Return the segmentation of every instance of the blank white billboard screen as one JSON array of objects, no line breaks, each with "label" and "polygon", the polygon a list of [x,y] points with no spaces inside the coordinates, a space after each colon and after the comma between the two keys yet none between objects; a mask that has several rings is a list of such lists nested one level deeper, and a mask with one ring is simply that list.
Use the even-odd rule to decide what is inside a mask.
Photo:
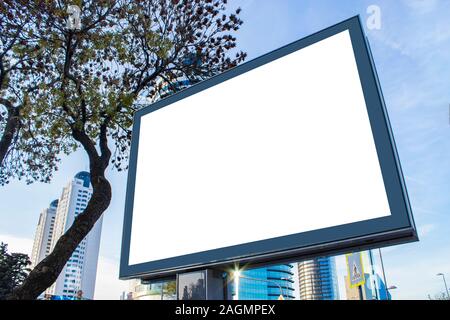
[{"label": "blank white billboard screen", "polygon": [[390,211],[353,50],[349,30],[340,33],[141,117],[132,222],[129,261],[131,265],[335,226],[388,216]]}]

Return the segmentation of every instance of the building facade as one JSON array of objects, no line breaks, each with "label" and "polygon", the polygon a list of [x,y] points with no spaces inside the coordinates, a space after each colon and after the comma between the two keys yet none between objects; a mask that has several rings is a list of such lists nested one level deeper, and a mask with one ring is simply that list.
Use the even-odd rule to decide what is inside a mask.
[{"label": "building facade", "polygon": [[348,276],[345,276],[345,280],[346,292],[347,300],[391,300],[391,295],[385,284],[383,280],[377,271],[377,262],[373,253],[371,250],[361,252],[361,256],[365,272],[365,283],[360,288],[356,287],[350,287]]},{"label": "building facade", "polygon": [[375,275],[375,279],[376,287],[375,285],[376,294],[379,300],[392,300],[392,297],[389,291],[381,277],[378,274]]},{"label": "building facade", "polygon": [[[83,297],[87,299],[93,299],[94,295],[101,233],[102,222],[102,218],[100,218],[90,232],[87,237],[83,239],[73,253],[71,257],[64,267],[57,280],[46,292],[48,294],[58,296],[69,299],[76,297],[78,290],[83,291]],[[77,216],[85,209],[92,195],[92,188],[90,184],[90,177],[88,172],[79,172],[75,176],[63,189],[56,211],[54,229],[52,237],[50,251],[52,251],[58,240],[68,229],[72,224]]]},{"label": "building facade", "polygon": [[368,273],[365,273],[365,282],[363,286],[350,288],[348,276],[345,276],[346,292],[347,300],[392,300],[391,295],[380,276],[378,274],[372,275]]},{"label": "building facade", "polygon": [[138,279],[134,279],[129,281],[129,292],[124,295],[124,300],[177,300],[176,284],[176,280],[156,281],[151,282]]},{"label": "building facade", "polygon": [[310,260],[306,260],[298,263],[299,290],[300,300],[339,300],[339,295],[335,261],[334,257],[319,257]]},{"label": "building facade", "polygon": [[33,268],[49,254],[51,250],[52,240],[55,224],[56,212],[58,204],[58,199],[51,202],[50,207],[45,209],[41,212],[36,230],[32,251],[31,258],[32,263],[31,268]]},{"label": "building facade", "polygon": [[371,284],[371,277],[369,273],[364,273],[365,282],[364,285],[353,287],[350,286],[350,281],[348,277],[349,276],[344,276],[345,280],[346,296],[347,300],[373,300],[373,292]]},{"label": "building facade", "polygon": [[[294,288],[294,274],[293,270],[294,266],[291,264],[282,264],[261,268],[251,269],[240,271],[239,281],[233,281],[229,283],[229,295],[231,299],[244,300],[278,300],[281,294],[284,300],[291,300],[295,299]],[[240,287],[236,290],[237,285]]]}]

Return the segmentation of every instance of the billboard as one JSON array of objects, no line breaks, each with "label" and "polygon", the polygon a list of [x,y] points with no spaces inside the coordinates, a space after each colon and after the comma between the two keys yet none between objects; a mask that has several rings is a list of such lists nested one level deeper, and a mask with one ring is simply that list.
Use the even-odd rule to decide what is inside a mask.
[{"label": "billboard", "polygon": [[211,266],[226,266],[237,262],[258,264],[323,254],[334,253],[418,240],[390,126],[374,67],[359,18],[354,17],[213,77],[136,112],[134,120],[125,210],[120,275],[122,279],[139,276],[158,277]]}]

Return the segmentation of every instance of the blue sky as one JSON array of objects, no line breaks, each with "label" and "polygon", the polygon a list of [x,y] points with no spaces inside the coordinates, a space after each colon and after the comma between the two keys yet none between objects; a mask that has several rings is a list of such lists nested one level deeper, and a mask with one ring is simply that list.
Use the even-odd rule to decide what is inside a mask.
[{"label": "blue sky", "polygon": [[[366,12],[368,5],[378,5],[381,10],[381,30],[366,30],[372,50],[390,118],[421,242],[382,249],[388,283],[399,288],[391,292],[395,299],[426,299],[428,294],[432,296],[443,291],[443,282],[435,273],[444,272],[450,280],[450,216],[448,212],[450,205],[450,109],[450,0],[389,0],[379,1],[349,0],[345,1],[325,0],[248,0],[244,1],[229,1],[230,8],[241,6],[244,24],[238,34],[239,47],[253,58],[360,13],[363,22],[369,17]],[[11,249],[29,253],[40,211],[60,195],[63,186],[79,171],[87,169],[87,159],[81,151],[64,158],[59,170],[51,184],[35,184],[28,186],[21,182],[14,182],[0,189],[0,241],[8,242]],[[97,283],[96,298],[106,298],[117,299],[128,284],[117,280],[125,193],[126,174],[109,171],[108,175],[113,183],[113,197],[111,205],[104,217]],[[337,257],[338,270],[341,284],[345,266],[343,258]]]}]

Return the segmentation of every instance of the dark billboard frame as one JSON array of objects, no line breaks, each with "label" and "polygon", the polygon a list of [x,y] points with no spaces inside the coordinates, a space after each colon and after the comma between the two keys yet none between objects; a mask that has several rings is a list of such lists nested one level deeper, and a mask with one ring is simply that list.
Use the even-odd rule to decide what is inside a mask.
[{"label": "dark billboard frame", "polygon": [[[240,65],[223,73],[194,85],[137,111],[134,116],[126,198],[120,269],[120,279],[141,278],[156,278],[172,276],[180,272],[194,271],[204,268],[227,268],[236,264],[257,265],[294,261],[314,256],[336,254],[415,241],[418,237],[398,156],[389,120],[375,67],[368,42],[365,36],[359,16],[356,16]],[[349,31],[364,96],[389,204],[391,215],[384,217],[341,225],[248,243],[132,265],[129,265],[129,256],[138,152],[141,117],[166,106],[216,85],[337,34],[347,30]]]}]

